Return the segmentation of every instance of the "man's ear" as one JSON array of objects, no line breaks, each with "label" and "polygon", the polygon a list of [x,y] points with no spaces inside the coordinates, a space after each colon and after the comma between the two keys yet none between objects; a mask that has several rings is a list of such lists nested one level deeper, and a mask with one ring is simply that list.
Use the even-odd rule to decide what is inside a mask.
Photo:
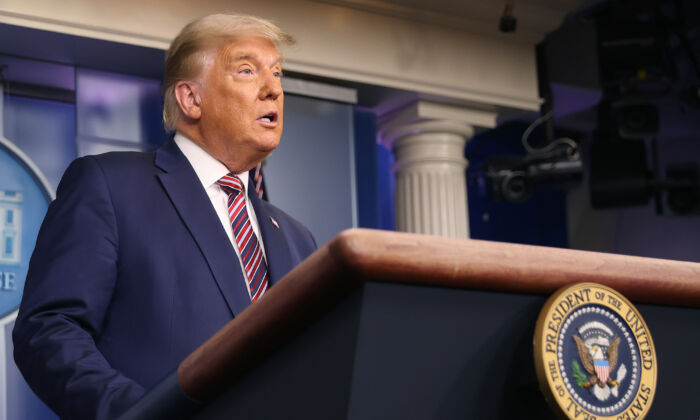
[{"label": "man's ear", "polygon": [[180,81],[176,83],[174,91],[177,102],[183,115],[190,119],[197,120],[201,118],[202,111],[201,110],[201,104],[200,85],[191,81]]}]

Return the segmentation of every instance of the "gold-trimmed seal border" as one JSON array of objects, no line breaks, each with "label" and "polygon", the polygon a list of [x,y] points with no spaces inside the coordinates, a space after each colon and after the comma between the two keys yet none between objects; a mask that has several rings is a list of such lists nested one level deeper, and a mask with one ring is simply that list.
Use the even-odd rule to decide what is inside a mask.
[{"label": "gold-trimmed seal border", "polygon": [[[648,414],[655,394],[658,374],[658,361],[652,337],[647,325],[636,307],[620,293],[607,286],[591,282],[584,282],[567,285],[559,289],[550,296],[541,309],[536,324],[533,340],[535,368],[540,388],[545,398],[557,416],[564,419],[594,419],[599,420],[642,419]],[[593,413],[578,404],[564,385],[557,356],[559,333],[561,327],[569,316],[576,310],[589,305],[596,305],[604,307],[616,313],[633,333],[634,342],[640,355],[640,384],[634,397],[630,399],[630,403],[619,413],[609,416]],[[561,319],[553,324],[555,312]],[[563,306],[567,308],[563,318],[561,314]]]}]

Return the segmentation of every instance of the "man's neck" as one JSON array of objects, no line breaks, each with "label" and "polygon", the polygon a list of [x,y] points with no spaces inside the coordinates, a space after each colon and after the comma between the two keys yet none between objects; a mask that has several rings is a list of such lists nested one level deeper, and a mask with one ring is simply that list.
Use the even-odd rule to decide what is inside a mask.
[{"label": "man's neck", "polygon": [[228,168],[230,172],[235,174],[245,172],[255,167],[264,157],[257,160],[250,157],[243,153],[223,152],[210,146],[201,132],[198,126],[184,123],[177,126],[177,131],[190,140],[215,159]]}]

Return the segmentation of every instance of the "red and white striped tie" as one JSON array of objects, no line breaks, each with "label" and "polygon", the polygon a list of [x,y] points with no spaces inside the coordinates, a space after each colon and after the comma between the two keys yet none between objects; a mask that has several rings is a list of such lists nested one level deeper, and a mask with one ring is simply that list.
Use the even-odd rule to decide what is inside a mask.
[{"label": "red and white striped tie", "polygon": [[262,175],[262,161],[250,172],[253,174],[253,179],[256,191],[261,199],[263,199],[264,190],[263,186]]},{"label": "red and white striped tie", "polygon": [[228,193],[228,212],[234,235],[245,270],[252,301],[256,301],[265,293],[269,282],[267,265],[260,245],[250,222],[246,207],[244,187],[240,179],[236,176],[230,173],[220,179],[218,183],[224,192]]}]

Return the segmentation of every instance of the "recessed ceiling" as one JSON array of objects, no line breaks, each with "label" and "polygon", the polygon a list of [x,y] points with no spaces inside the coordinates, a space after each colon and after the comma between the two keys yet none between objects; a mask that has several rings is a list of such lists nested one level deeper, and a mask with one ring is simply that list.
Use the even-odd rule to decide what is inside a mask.
[{"label": "recessed ceiling", "polygon": [[[314,0],[319,2],[426,23],[445,26],[477,33],[499,35],[498,24],[506,4],[506,0],[496,1],[470,0],[432,0],[428,2],[421,0]],[[592,3],[599,0],[537,0],[519,1],[515,0],[513,14],[518,22],[517,32],[520,38],[524,37],[537,42],[542,36],[558,27],[567,13],[578,9],[584,4]]]}]

